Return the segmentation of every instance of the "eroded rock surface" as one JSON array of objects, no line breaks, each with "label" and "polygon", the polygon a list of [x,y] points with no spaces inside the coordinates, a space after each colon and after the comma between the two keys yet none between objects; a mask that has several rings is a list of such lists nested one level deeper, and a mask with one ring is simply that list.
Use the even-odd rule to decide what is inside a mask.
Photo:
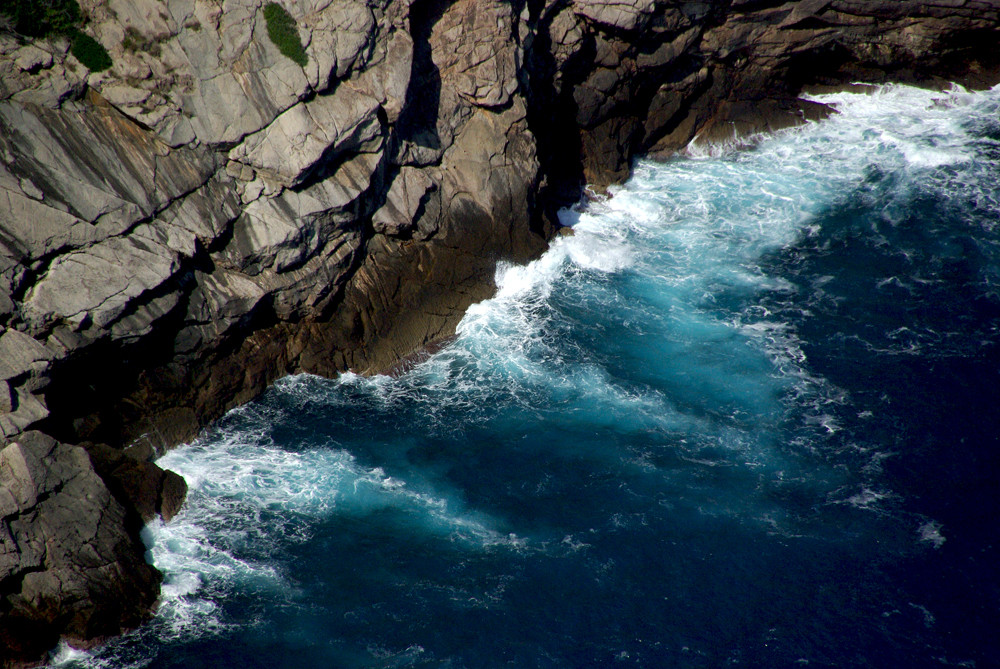
[{"label": "eroded rock surface", "polygon": [[[115,65],[94,75],[69,55],[66,39],[26,40],[0,32],[0,433],[6,441],[3,558],[0,629],[39,629],[38,643],[11,644],[5,663],[35,658],[61,634],[83,644],[139,622],[156,597],[156,571],[141,565],[140,522],[176,514],[183,502],[184,481],[152,464],[152,458],[287,373],[381,372],[421,348],[450,336],[466,306],[491,294],[497,260],[523,261],[540,254],[555,228],[555,209],[576,200],[584,183],[605,186],[623,179],[637,154],[668,155],[694,141],[734,141],[831,112],[797,98],[803,87],[855,81],[996,82],[999,61],[1000,5],[996,0],[737,0],[729,3],[670,0],[287,0],[309,59],[303,68],[281,54],[267,37],[260,0],[80,0],[90,22],[83,29],[107,46]],[[63,504],[83,486],[92,492],[77,521],[114,550],[89,554],[83,544],[71,547]],[[58,567],[40,552],[48,517],[62,518],[63,552]],[[113,592],[125,605],[112,624],[94,626],[103,596]],[[64,446],[30,430],[87,447]]]},{"label": "eroded rock surface", "polygon": [[534,106],[542,115],[565,120],[546,133],[537,132],[543,164],[550,161],[571,185],[583,181],[603,187],[626,177],[633,157],[642,154],[668,156],[695,140],[707,142],[739,141],[755,133],[775,130],[829,114],[829,110],[797,99],[804,86],[897,81],[939,86],[958,80],[978,86],[995,84],[1000,53],[995,48],[1000,7],[996,0],[906,0],[887,2],[876,0],[737,0],[733,2],[685,2],[670,0],[547,0],[538,12],[533,37],[539,45],[529,50],[530,95],[541,98]]},{"label": "eroded rock surface", "polygon": [[0,615],[0,660],[7,664],[19,658],[41,656],[63,636],[77,645],[85,646],[134,627],[148,618],[158,593],[160,574],[143,560],[143,548],[134,535],[126,508],[117,501],[94,470],[84,448],[62,444],[41,433],[28,431],[0,450]]}]

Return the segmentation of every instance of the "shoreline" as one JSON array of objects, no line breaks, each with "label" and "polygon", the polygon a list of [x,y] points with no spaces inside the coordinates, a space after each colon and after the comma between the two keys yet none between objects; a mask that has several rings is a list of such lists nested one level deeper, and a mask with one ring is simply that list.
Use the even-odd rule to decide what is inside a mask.
[{"label": "shoreline", "polygon": [[[88,73],[58,39],[40,43],[0,34],[2,187],[9,206],[0,213],[1,458],[8,465],[0,486],[13,499],[2,510],[4,555],[15,556],[0,574],[0,618],[7,627],[0,667],[30,663],[62,636],[84,640],[111,637],[148,616],[159,588],[134,544],[144,521],[173,515],[183,500],[183,485],[151,460],[290,373],[393,372],[449,339],[467,307],[493,293],[495,264],[537,258],[558,231],[557,210],[578,200],[591,183],[598,192],[627,178],[636,156],[671,155],[696,137],[724,138],[778,130],[823,110],[802,108],[797,96],[807,82],[828,86],[847,79],[940,81],[943,73],[983,82],[1000,80],[1000,10],[872,2],[861,19],[850,2],[706,9],[639,2],[617,13],[610,4],[561,0],[518,12],[509,4],[420,0],[346,18],[327,11],[293,17],[310,37],[310,64],[304,68],[255,35],[255,14],[113,16],[94,1],[88,29],[106,40],[116,65],[102,73]],[[39,539],[39,522],[69,480],[113,510],[103,527],[102,570],[126,572],[114,592],[84,568],[70,522],[59,536]],[[160,35],[156,54],[113,41],[126,21],[137,32]],[[41,541],[62,565],[23,548]],[[475,56],[481,43],[494,55],[485,61]],[[924,40],[904,40],[903,26]],[[114,616],[122,598],[133,608]]]}]

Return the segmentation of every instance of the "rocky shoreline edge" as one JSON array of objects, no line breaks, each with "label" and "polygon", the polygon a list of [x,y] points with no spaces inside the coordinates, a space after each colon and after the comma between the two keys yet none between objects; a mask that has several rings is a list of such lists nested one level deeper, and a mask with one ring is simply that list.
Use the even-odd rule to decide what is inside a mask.
[{"label": "rocky shoreline edge", "polygon": [[953,80],[980,87],[1000,81],[1000,4],[993,0],[837,0],[697,2],[642,0],[295,0],[282,3],[296,26],[306,55],[292,60],[268,37],[262,2],[256,0],[83,0],[84,31],[106,47],[114,65],[96,73],[77,61],[66,38],[28,39],[8,27],[0,29],[0,488],[0,667],[38,664],[60,638],[84,648],[141,624],[155,609],[161,575],[145,561],[139,530],[158,516],[168,521],[184,503],[184,479],[153,464],[153,458],[288,373],[388,372],[419,350],[449,337],[468,305],[492,295],[496,262],[524,262],[538,256],[557,230],[556,210],[579,199],[584,183],[601,187],[624,180],[636,155],[669,156],[693,140],[724,141],[794,125],[831,111],[797,97],[803,86],[898,81],[940,86]]}]

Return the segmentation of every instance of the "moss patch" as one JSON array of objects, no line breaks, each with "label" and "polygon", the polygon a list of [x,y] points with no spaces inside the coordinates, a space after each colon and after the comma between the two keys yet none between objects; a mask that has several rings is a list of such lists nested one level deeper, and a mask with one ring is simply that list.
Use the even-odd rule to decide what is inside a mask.
[{"label": "moss patch", "polygon": [[81,22],[82,16],[77,0],[0,0],[0,13],[9,18],[13,29],[20,34],[31,37],[44,37],[54,34],[66,34]]},{"label": "moss patch", "polygon": [[299,65],[304,67],[308,61],[307,55],[301,43],[295,19],[278,3],[270,2],[265,5],[263,9],[264,17],[266,22],[268,37],[281,53]]},{"label": "moss patch", "polygon": [[94,72],[104,71],[112,66],[112,59],[106,50],[97,40],[75,29],[69,33],[72,40],[71,49],[72,55],[90,70]]},{"label": "moss patch", "polygon": [[71,39],[71,53],[90,70],[96,72],[108,69],[112,63],[111,58],[104,46],[92,37],[81,32],[78,27],[84,20],[77,0],[0,0],[0,14],[8,19],[12,28],[20,34],[30,37],[42,38],[54,35],[65,35]]}]

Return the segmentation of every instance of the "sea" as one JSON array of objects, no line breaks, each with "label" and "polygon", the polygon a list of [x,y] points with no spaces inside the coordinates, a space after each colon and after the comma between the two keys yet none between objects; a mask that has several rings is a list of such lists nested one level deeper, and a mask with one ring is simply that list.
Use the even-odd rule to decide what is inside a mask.
[{"label": "sea", "polygon": [[157,461],[187,478],[187,505],[173,521],[145,529],[148,558],[164,575],[162,602],[150,624],[89,652],[60,647],[50,663],[63,668],[335,668],[820,667],[843,668],[1000,667],[1000,88],[978,92],[893,86],[813,97],[839,111],[825,120],[734,145],[694,148],[666,162],[638,161],[627,183],[560,213],[575,234],[557,238],[542,257],[526,266],[500,265],[495,297],[469,308],[452,343],[399,376],[288,377]]}]

